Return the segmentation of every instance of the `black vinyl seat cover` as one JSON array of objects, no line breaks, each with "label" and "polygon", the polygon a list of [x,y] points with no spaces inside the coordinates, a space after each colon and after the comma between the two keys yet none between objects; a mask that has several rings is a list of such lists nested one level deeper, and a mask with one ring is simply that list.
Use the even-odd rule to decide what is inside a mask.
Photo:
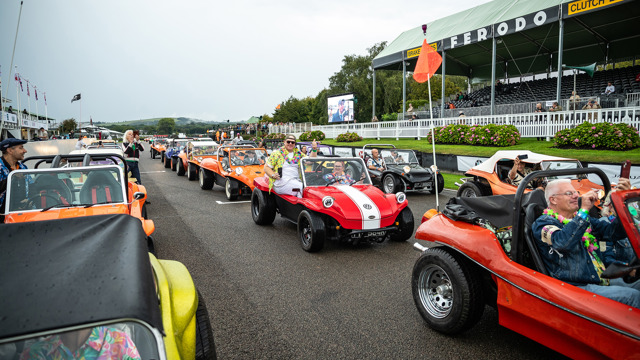
[{"label": "black vinyl seat cover", "polygon": [[110,202],[123,202],[122,185],[117,181],[116,181],[111,172],[106,170],[97,170],[91,172],[88,176],[79,193],[79,201],[84,204]]},{"label": "black vinyl seat cover", "polygon": [[139,219],[123,214],[114,214],[10,224],[0,224],[0,263],[2,267],[0,274],[0,331],[0,339],[116,319],[138,319],[163,332],[162,321],[147,247],[146,236]]}]

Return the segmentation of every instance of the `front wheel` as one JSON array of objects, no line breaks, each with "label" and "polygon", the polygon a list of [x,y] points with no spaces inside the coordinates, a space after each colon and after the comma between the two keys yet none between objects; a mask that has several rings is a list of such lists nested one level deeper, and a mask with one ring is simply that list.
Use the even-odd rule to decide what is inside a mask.
[{"label": "front wheel", "polygon": [[239,190],[238,182],[229,178],[226,178],[225,187],[225,192],[226,196],[229,201],[234,201],[237,199]]},{"label": "front wheel", "polygon": [[[443,174],[438,173],[437,176],[437,187],[438,193],[441,193],[443,191],[444,185],[444,179],[442,175]],[[430,189],[431,194],[435,194],[436,192],[435,186],[432,186],[431,191]]]},{"label": "front wheel", "polygon": [[382,183],[383,187],[383,191],[388,194],[396,193],[396,190],[398,186],[398,182],[395,176],[391,174],[386,174],[383,178]]},{"label": "front wheel", "polygon": [[482,294],[481,282],[478,273],[473,271],[465,259],[459,260],[444,249],[435,247],[424,251],[414,266],[412,276],[412,291],[415,304],[426,323],[433,329],[446,334],[456,334],[469,329],[476,324],[482,315],[485,303]]},{"label": "front wheel", "polygon": [[413,213],[407,205],[400,213],[395,221],[399,223],[397,232],[391,235],[391,241],[398,242],[406,241],[408,239],[413,235],[414,226],[414,220]]},{"label": "front wheel", "polygon": [[298,232],[302,248],[308,252],[317,252],[323,248],[325,239],[325,229],[324,222],[320,216],[306,210],[303,210],[298,217]]},{"label": "front wheel", "polygon": [[458,189],[457,196],[458,197],[481,197],[483,194],[481,189],[476,183],[472,182],[466,182]]},{"label": "front wheel", "polygon": [[195,360],[214,360],[217,358],[212,329],[207,308],[203,298],[198,290],[198,305],[196,311],[196,333],[195,356]]},{"label": "front wheel", "polygon": [[171,168],[171,159],[167,157],[165,153],[162,154],[162,159],[164,163],[164,167],[167,168]]},{"label": "front wheel", "polygon": [[253,191],[251,199],[251,209],[252,217],[255,223],[259,225],[267,225],[272,224],[275,218],[276,214],[276,209],[275,200],[273,197],[274,195],[264,192],[256,187]]},{"label": "front wheel", "polygon": [[176,158],[176,172],[178,176],[184,176],[186,172],[184,166],[183,161],[180,157]]},{"label": "front wheel", "polygon": [[214,184],[214,180],[212,172],[208,170],[201,168],[199,172],[198,171],[199,181],[200,188],[204,190],[208,190],[212,189]]}]

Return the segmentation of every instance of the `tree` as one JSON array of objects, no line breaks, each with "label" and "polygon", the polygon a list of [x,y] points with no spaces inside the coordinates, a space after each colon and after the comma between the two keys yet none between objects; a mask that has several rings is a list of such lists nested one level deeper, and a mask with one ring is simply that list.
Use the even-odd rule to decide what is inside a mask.
[{"label": "tree", "polygon": [[157,130],[159,134],[171,134],[174,132],[175,126],[175,120],[172,118],[163,118],[158,121]]},{"label": "tree", "polygon": [[75,131],[77,127],[77,123],[75,119],[71,118],[69,119],[64,120],[60,126],[60,132],[63,133],[68,133],[72,131]]}]

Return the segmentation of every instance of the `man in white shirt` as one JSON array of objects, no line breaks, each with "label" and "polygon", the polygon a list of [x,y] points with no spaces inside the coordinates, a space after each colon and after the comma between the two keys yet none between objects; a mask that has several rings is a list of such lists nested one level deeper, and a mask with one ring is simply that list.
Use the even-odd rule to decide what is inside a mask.
[{"label": "man in white shirt", "polygon": [[83,137],[84,136],[80,135],[78,141],[76,142],[75,149],[77,150],[81,150],[82,148],[86,148],[86,144],[82,141]]},{"label": "man in white shirt", "polygon": [[611,83],[613,82],[608,82],[608,86],[606,88],[604,93],[605,95],[609,95],[615,92],[615,86]]}]

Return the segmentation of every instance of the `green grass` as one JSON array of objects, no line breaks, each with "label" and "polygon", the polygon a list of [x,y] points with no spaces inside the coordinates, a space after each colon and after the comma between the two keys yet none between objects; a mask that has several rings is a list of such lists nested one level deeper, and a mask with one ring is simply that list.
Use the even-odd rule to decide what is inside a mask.
[{"label": "green grass", "polygon": [[[436,144],[436,154],[444,154],[463,155],[468,156],[489,157],[499,150],[529,150],[536,153],[569,158],[574,158],[584,162],[609,163],[621,163],[628,159],[634,164],[640,163],[640,149],[636,149],[625,151],[601,150],[573,149],[564,149],[554,148],[554,141],[538,141],[534,138],[523,138],[518,145],[506,147],[474,146],[468,145],[442,145]],[[357,142],[338,142],[332,139],[326,139],[321,142],[324,144],[338,146],[353,146],[360,147],[366,144],[379,143],[393,144],[399,148],[407,148],[428,153],[432,153],[432,145],[425,140],[406,139],[384,138],[380,140],[372,139],[367,139]]]},{"label": "green grass", "polygon": [[441,171],[442,176],[443,174],[444,182],[445,186],[443,187],[446,189],[458,190],[458,188],[455,184],[455,182],[460,182],[460,178],[464,177],[464,175],[462,174],[456,174],[448,172],[445,172]]}]

